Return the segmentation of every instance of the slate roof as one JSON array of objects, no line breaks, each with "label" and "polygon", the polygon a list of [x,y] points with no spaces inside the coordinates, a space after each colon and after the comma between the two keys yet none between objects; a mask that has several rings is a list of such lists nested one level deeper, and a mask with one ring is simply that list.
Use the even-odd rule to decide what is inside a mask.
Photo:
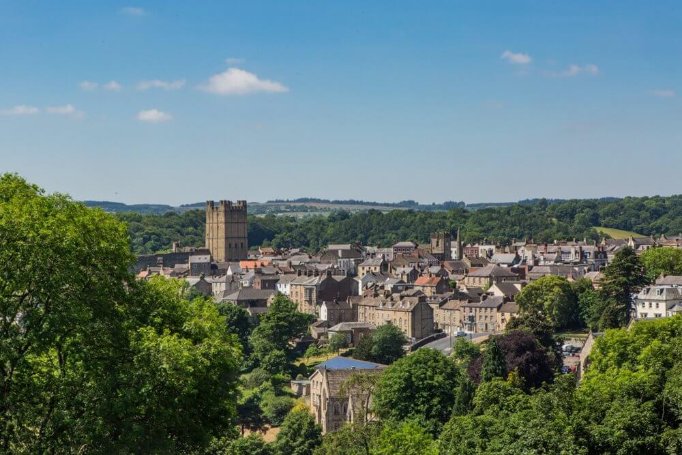
[{"label": "slate roof", "polygon": [[349,370],[353,369],[360,370],[373,370],[385,368],[385,365],[372,362],[364,361],[346,357],[338,356],[315,366],[315,369],[340,370]]},{"label": "slate roof", "polygon": [[513,264],[517,259],[517,255],[513,253],[495,253],[491,259],[492,264],[493,263],[500,264]]},{"label": "slate roof", "polygon": [[462,304],[462,307],[483,308],[495,308],[499,307],[503,305],[504,301],[503,297],[491,296],[485,299],[478,302],[469,302]]},{"label": "slate roof", "polygon": [[240,302],[238,301],[259,300],[266,300],[276,293],[278,291],[266,289],[258,289],[247,287],[239,290],[230,294],[223,298],[224,300],[233,301]]},{"label": "slate roof", "polygon": [[518,277],[518,275],[514,273],[508,268],[501,267],[493,264],[490,264],[486,266],[478,269],[472,269],[468,274],[468,276],[473,277]]},{"label": "slate roof", "polygon": [[508,282],[501,282],[493,285],[499,289],[506,297],[513,297],[520,292],[519,288],[515,285],[520,283]]},{"label": "slate roof", "polygon": [[507,302],[509,303],[504,303],[499,309],[498,311],[502,313],[507,313],[516,314],[519,312],[519,308],[518,304],[511,302]]},{"label": "slate roof", "polygon": [[654,284],[658,285],[682,286],[682,276],[670,275],[667,276],[658,278]]},{"label": "slate roof", "polygon": [[329,331],[334,332],[345,331],[349,331],[353,329],[361,328],[374,329],[376,328],[374,324],[366,322],[341,322],[330,328],[329,327]]},{"label": "slate roof", "polygon": [[383,258],[379,257],[375,257],[377,258],[370,258],[361,263],[360,266],[366,267],[371,266],[380,266],[385,262]]}]

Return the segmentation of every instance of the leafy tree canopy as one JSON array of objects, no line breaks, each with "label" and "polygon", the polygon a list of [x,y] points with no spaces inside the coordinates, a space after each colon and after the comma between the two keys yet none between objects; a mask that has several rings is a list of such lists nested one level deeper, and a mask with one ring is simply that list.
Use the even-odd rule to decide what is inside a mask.
[{"label": "leafy tree canopy", "polygon": [[458,384],[458,371],[453,361],[436,350],[423,348],[410,355],[398,360],[383,372],[378,386],[374,403],[377,413],[383,418],[398,420],[403,420],[409,418],[417,418],[436,428],[450,417],[455,400],[455,394]]}]

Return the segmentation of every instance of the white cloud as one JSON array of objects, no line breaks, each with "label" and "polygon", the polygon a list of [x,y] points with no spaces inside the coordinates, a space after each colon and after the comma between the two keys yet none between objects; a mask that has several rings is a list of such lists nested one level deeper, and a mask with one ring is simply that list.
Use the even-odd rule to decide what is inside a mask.
[{"label": "white cloud", "polygon": [[157,88],[165,90],[178,90],[185,86],[185,80],[168,81],[158,80],[147,80],[138,82],[137,89],[142,91],[154,88]]},{"label": "white cloud", "polygon": [[652,92],[650,93],[654,96],[662,98],[671,98],[676,96],[676,91],[675,91],[671,89],[658,89],[650,91]]},{"label": "white cloud", "polygon": [[109,91],[120,91],[122,88],[121,84],[120,84],[116,81],[113,80],[109,82],[102,85],[102,89]]},{"label": "white cloud", "polygon": [[75,118],[81,118],[85,115],[83,112],[78,110],[71,104],[60,106],[51,106],[45,108],[45,112],[49,114],[68,116]]},{"label": "white cloud", "polygon": [[529,54],[521,53],[515,53],[506,49],[501,55],[501,58],[509,63],[514,64],[529,64],[532,60]]},{"label": "white cloud", "polygon": [[242,58],[230,57],[225,60],[226,64],[231,65],[235,65],[240,64],[245,62],[245,59]]},{"label": "white cloud", "polygon": [[260,79],[257,75],[237,68],[230,68],[225,71],[211,76],[207,83],[198,88],[208,92],[223,95],[241,95],[261,92],[276,93],[287,92],[289,88],[278,82]]},{"label": "white cloud", "polygon": [[39,113],[40,109],[36,107],[32,106],[24,105],[17,105],[11,108],[0,110],[0,115],[7,116],[19,116],[34,115]]},{"label": "white cloud", "polygon": [[79,85],[82,90],[87,91],[93,91],[97,89],[99,85],[98,83],[90,81],[84,80],[86,81],[82,81]]},{"label": "white cloud", "polygon": [[117,92],[123,89],[122,85],[118,82],[113,80],[106,83],[99,83],[91,81],[85,80],[79,84],[80,88],[84,91],[94,91],[100,89],[100,88],[107,91],[113,91]]},{"label": "white cloud", "polygon": [[579,65],[575,64],[571,64],[565,70],[558,72],[551,72],[547,74],[555,77],[574,77],[579,75],[584,74],[595,76],[600,73],[598,66],[594,64]]},{"label": "white cloud", "polygon": [[137,118],[139,121],[151,123],[161,123],[166,122],[172,120],[172,116],[169,114],[164,112],[157,109],[150,109],[141,111],[137,114]]},{"label": "white cloud", "polygon": [[138,17],[146,15],[146,11],[142,8],[138,7],[132,7],[128,6],[130,7],[125,7],[120,10],[120,13],[126,15],[131,16]]}]

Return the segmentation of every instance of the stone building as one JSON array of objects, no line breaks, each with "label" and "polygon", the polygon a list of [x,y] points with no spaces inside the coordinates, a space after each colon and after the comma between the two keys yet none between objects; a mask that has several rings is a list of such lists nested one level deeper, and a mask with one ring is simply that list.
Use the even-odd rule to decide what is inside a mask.
[{"label": "stone building", "polygon": [[431,254],[440,261],[450,260],[452,252],[451,250],[452,238],[450,232],[439,232],[431,235],[430,240]]},{"label": "stone building", "polygon": [[464,279],[464,285],[469,286],[488,288],[496,283],[511,281],[518,281],[519,276],[508,268],[491,264],[478,269],[471,269]]},{"label": "stone building", "polygon": [[414,242],[410,241],[402,241],[404,242],[399,242],[393,245],[392,250],[393,248],[393,253],[394,257],[398,255],[410,255],[416,251],[417,246]]},{"label": "stone building", "polygon": [[469,302],[466,300],[447,300],[444,304],[434,307],[434,323],[436,328],[441,330],[448,335],[455,335],[462,330],[462,305]]},{"label": "stone building", "polygon": [[682,313],[682,287],[660,285],[646,286],[638,293],[634,301],[635,318],[639,319],[657,318],[673,316]]},{"label": "stone building", "polygon": [[340,300],[334,299],[336,300],[323,301],[320,306],[319,311],[319,319],[322,320],[327,321],[330,327],[343,322],[353,322],[357,320],[356,309],[350,303],[349,299]]},{"label": "stone building", "polygon": [[425,295],[430,296],[438,294],[442,294],[450,290],[449,281],[439,275],[428,275],[420,276],[414,283],[414,289],[422,291]]},{"label": "stone building", "polygon": [[310,404],[316,423],[321,426],[322,434],[337,430],[346,422],[352,422],[367,418],[366,412],[353,402],[371,403],[371,396],[359,397],[360,390],[345,390],[344,383],[354,373],[369,374],[379,374],[386,366],[379,364],[338,356],[316,366],[314,372],[310,377]]},{"label": "stone building", "polygon": [[[464,331],[471,333],[491,333],[499,331],[498,322],[498,313],[504,303],[504,299],[501,297],[484,295],[479,302],[468,302],[461,305],[461,314]],[[505,313],[505,324],[511,316]]]},{"label": "stone building", "polygon": [[368,322],[378,326],[385,324],[391,324],[402,330],[409,339],[419,340],[432,334],[434,330],[434,319],[433,310],[423,293],[419,292],[415,295],[395,294],[388,296],[377,296],[352,299],[357,308],[357,322]]},{"label": "stone building", "polygon": [[358,265],[358,277],[361,278],[369,273],[386,274],[388,273],[388,263],[381,257],[376,257],[367,259]]},{"label": "stone building", "polygon": [[331,270],[325,273],[311,276],[301,275],[291,281],[289,287],[291,300],[297,304],[298,311],[319,316],[319,308],[323,301],[345,300],[350,296],[354,294],[354,282],[352,278],[345,276],[332,275]]},{"label": "stone building", "polygon": [[215,262],[229,262],[247,259],[248,255],[247,224],[247,202],[242,200],[235,202],[222,200],[217,203],[213,201],[206,201],[206,247],[210,252]]}]

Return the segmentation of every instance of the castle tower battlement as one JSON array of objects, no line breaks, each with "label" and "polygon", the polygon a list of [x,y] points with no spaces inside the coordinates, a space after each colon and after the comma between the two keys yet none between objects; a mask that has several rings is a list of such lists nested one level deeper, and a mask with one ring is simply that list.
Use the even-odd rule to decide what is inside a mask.
[{"label": "castle tower battlement", "polygon": [[217,202],[211,201],[206,201],[206,247],[210,251],[214,261],[221,262],[237,261],[247,259],[248,255],[247,222],[247,202],[243,200],[236,201],[222,200]]}]

